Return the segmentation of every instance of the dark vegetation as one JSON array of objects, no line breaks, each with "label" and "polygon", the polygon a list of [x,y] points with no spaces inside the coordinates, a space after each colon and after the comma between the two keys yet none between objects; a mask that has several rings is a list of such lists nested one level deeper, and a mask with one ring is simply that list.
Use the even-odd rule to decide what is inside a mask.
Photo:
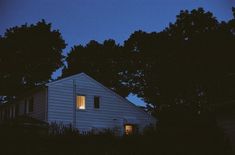
[{"label": "dark vegetation", "polygon": [[135,31],[121,46],[111,39],[102,42],[91,41],[86,45],[75,45],[64,59],[62,52],[66,45],[58,30],[51,30],[51,25],[43,20],[34,25],[24,25],[8,29],[0,39],[0,95],[5,95],[7,100],[17,97],[17,93],[39,86],[49,81],[52,72],[63,66],[61,78],[81,72],[85,72],[111,89],[125,97],[130,93],[136,94],[147,102],[148,109],[160,120],[156,130],[147,130],[143,136],[138,135],[120,138],[112,136],[111,132],[94,135],[83,136],[66,129],[66,134],[58,135],[39,134],[32,129],[25,132],[23,128],[4,124],[0,129],[2,154],[51,154],[160,154],[166,155],[175,154],[187,154],[191,155],[204,154],[231,154],[229,141],[221,128],[217,126],[216,120],[218,116],[229,113],[234,113],[235,87],[235,9],[232,9],[233,19],[226,21],[218,21],[211,12],[207,12],[200,8],[191,11],[185,10],[176,16],[176,21],[161,31],[149,33],[141,31]]},{"label": "dark vegetation", "polygon": [[228,140],[212,118],[207,116],[191,116],[190,118],[177,115],[169,115],[178,118],[172,119],[166,119],[159,124],[155,130],[152,126],[146,128],[143,135],[138,135],[119,137],[115,136],[109,129],[97,135],[91,132],[86,135],[79,134],[78,130],[74,130],[70,127],[65,128],[59,125],[53,127],[53,133],[49,126],[50,132],[43,127],[29,128],[28,126],[23,127],[22,124],[9,123],[2,125],[1,124],[0,133],[1,142],[0,149],[1,154],[22,154],[49,155],[56,154],[60,155],[75,154],[97,154],[104,155],[102,154],[113,155],[132,155],[130,154],[139,155],[147,154],[169,155],[176,154],[183,155],[181,154],[194,155],[225,155],[232,154],[230,145]]},{"label": "dark vegetation", "polygon": [[114,40],[107,40],[102,43],[92,41],[85,45],[74,46],[66,58],[67,66],[64,67],[62,76],[65,77],[80,72],[84,72],[100,81],[110,88],[125,96],[131,92],[144,99],[147,103],[151,103],[156,109],[163,105],[182,104],[190,104],[196,111],[204,109],[210,104],[217,104],[234,99],[235,77],[235,61],[233,60],[235,48],[235,19],[220,22],[210,12],[206,12],[201,8],[190,11],[185,10],[180,12],[176,19],[175,23],[170,23],[169,26],[162,31],[149,33],[141,31],[136,31],[126,40],[122,46],[116,44]]},{"label": "dark vegetation", "polygon": [[65,42],[62,38],[60,32],[57,30],[51,30],[51,24],[47,23],[43,20],[35,24],[30,25],[26,24],[7,29],[4,36],[0,37],[0,95],[4,95],[10,98],[17,95],[21,92],[46,83],[51,77],[52,72],[59,68],[63,65],[63,58],[62,51],[66,46]]}]

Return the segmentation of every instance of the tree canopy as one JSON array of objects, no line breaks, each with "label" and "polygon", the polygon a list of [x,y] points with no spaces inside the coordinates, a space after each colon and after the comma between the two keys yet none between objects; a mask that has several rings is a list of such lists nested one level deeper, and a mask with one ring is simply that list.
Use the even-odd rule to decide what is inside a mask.
[{"label": "tree canopy", "polygon": [[125,41],[123,46],[118,45],[112,40],[108,40],[101,44],[93,40],[85,46],[74,46],[66,59],[68,64],[63,71],[63,76],[67,76],[79,72],[86,72],[95,78],[124,96],[131,92],[142,98],[156,107],[160,105],[184,104],[188,104],[196,109],[206,104],[222,102],[233,98],[235,65],[233,58],[235,47],[234,18],[226,22],[221,22],[216,19],[211,12],[206,12],[202,7],[191,11],[183,10],[176,17],[176,21],[172,23],[162,31],[149,33],[142,31],[136,31]]},{"label": "tree canopy", "polygon": [[124,59],[126,56],[121,46],[115,43],[115,41],[110,39],[111,40],[105,40],[102,44],[95,41],[91,41],[85,46],[80,45],[78,46],[74,46],[71,51],[66,58],[67,66],[63,69],[62,73],[62,77],[70,76],[77,73],[84,72],[89,75],[93,77],[100,82],[109,88],[117,92],[122,96],[126,96],[130,93],[127,88],[123,83],[123,79],[122,74],[123,70],[125,70],[127,62],[126,63],[127,59]]},{"label": "tree canopy", "polygon": [[[234,18],[227,22],[220,22],[215,18],[211,12],[206,12],[201,8],[190,11],[186,10],[181,12],[177,17],[175,23],[170,23],[169,26],[160,32],[148,33],[140,31],[134,32],[129,39],[125,41],[124,48],[135,55],[132,58],[133,62],[130,66],[132,71],[129,75],[130,79],[132,79],[129,85],[133,91],[148,102],[155,105],[166,104],[189,104],[193,107],[201,107],[207,103],[208,104],[223,102],[234,98],[235,66],[234,55],[235,47]],[[228,76],[230,78],[229,85],[226,84]]]},{"label": "tree canopy", "polygon": [[[171,105],[181,104],[188,105],[197,111],[207,104],[216,104],[235,99],[235,63],[234,59],[235,43],[235,8],[232,9],[234,18],[228,21],[218,21],[212,13],[200,8],[191,11],[183,10],[176,17],[176,21],[168,25],[163,31],[150,33],[139,30],[135,32],[125,41],[123,45],[119,45],[112,39],[106,40],[102,43],[93,40],[85,45],[75,45],[68,54],[65,65],[62,72],[62,77],[69,76],[80,72],[84,72],[91,76],[109,88],[126,97],[130,93],[136,94],[152,106],[157,108],[161,105]],[[7,30],[3,37],[0,37],[0,79],[1,91],[9,94],[13,94],[23,89],[33,87],[44,83],[50,79],[51,73],[63,65],[63,59],[62,50],[66,45],[58,30],[51,30],[51,24],[48,24],[43,20],[34,25],[23,25],[19,27],[14,27]]]},{"label": "tree canopy", "polygon": [[52,30],[50,23],[47,23],[43,20],[35,24],[30,25],[26,24],[19,26],[14,27],[7,29],[4,35],[0,37],[0,94],[9,96],[13,96],[23,90],[31,88],[42,84],[48,81],[51,77],[52,72],[59,68],[63,65],[63,58],[62,51],[66,46],[65,42],[62,37],[58,30]]}]

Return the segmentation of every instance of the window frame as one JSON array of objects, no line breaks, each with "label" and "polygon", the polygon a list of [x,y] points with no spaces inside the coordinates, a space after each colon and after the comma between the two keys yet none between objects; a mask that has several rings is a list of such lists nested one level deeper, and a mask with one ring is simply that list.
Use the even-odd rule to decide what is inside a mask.
[{"label": "window frame", "polygon": [[[81,111],[85,111],[86,109],[86,104],[87,100],[86,102],[87,98],[87,95],[83,94],[76,94],[75,101],[75,106],[76,110]],[[78,108],[77,104],[77,100],[78,96],[84,96],[85,98],[85,102],[84,109],[82,109]]]}]

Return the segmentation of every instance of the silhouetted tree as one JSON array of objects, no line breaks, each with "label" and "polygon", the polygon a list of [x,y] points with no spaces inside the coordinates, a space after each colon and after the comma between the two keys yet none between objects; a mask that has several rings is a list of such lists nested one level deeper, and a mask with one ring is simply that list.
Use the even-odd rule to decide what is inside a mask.
[{"label": "silhouetted tree", "polygon": [[117,92],[123,96],[128,96],[129,92],[123,81],[122,73],[126,67],[126,56],[123,51],[121,46],[117,45],[114,40],[106,40],[101,44],[95,41],[91,41],[85,46],[80,45],[78,46],[74,46],[68,55],[66,59],[67,63],[67,67],[64,67],[63,71],[62,76],[63,77],[69,76],[77,73],[84,72],[103,84],[109,88]]},{"label": "silhouetted tree", "polygon": [[62,51],[66,46],[65,42],[62,37],[59,31],[51,29],[51,24],[46,22],[43,20],[35,24],[29,25],[27,24],[7,29],[4,36],[0,37],[0,94],[11,96],[15,95],[21,91],[32,87],[41,85],[49,80],[53,71],[54,71],[63,65],[63,58]]},{"label": "silhouetted tree", "polygon": [[63,77],[71,75],[80,72],[85,72],[112,89],[125,96],[132,92],[143,98],[147,102],[153,104],[149,106],[155,109],[160,105],[183,105],[197,113],[205,108],[209,104],[219,103],[234,98],[233,87],[229,87],[233,82],[235,71],[233,57],[235,33],[235,22],[234,18],[227,22],[218,22],[211,12],[207,12],[201,8],[190,11],[186,10],[182,11],[176,17],[176,21],[160,32],[155,32],[149,33],[141,31],[134,32],[124,43],[123,47],[118,45],[112,40],[107,40],[101,44],[93,40],[85,46],[74,46],[69,54],[67,58],[67,66],[63,70]]},{"label": "silhouetted tree", "polygon": [[[129,39],[125,41],[124,48],[131,53],[128,76],[130,80],[128,84],[133,92],[138,94],[138,96],[143,98],[148,102],[153,104],[154,106],[162,104],[168,105],[173,104],[183,104],[188,106],[196,112],[203,109],[205,104],[223,102],[228,95],[221,91],[221,89],[224,85],[222,82],[224,78],[234,73],[235,71],[235,64],[233,60],[235,40],[234,31],[234,19],[227,22],[218,22],[211,12],[206,12],[201,8],[190,11],[181,11],[179,15],[177,15],[176,22],[172,24],[172,23],[164,30],[158,33],[149,33],[138,31],[131,35]],[[222,90],[228,90],[227,86]]]}]

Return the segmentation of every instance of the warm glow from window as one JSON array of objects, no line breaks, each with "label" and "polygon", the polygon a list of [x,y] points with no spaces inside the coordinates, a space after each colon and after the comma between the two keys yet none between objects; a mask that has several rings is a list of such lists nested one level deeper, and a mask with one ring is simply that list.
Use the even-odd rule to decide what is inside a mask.
[{"label": "warm glow from window", "polygon": [[76,105],[77,109],[85,109],[85,96],[77,96],[76,101]]},{"label": "warm glow from window", "polygon": [[130,135],[133,134],[134,130],[134,129],[133,125],[125,125],[125,133],[126,135]]}]

